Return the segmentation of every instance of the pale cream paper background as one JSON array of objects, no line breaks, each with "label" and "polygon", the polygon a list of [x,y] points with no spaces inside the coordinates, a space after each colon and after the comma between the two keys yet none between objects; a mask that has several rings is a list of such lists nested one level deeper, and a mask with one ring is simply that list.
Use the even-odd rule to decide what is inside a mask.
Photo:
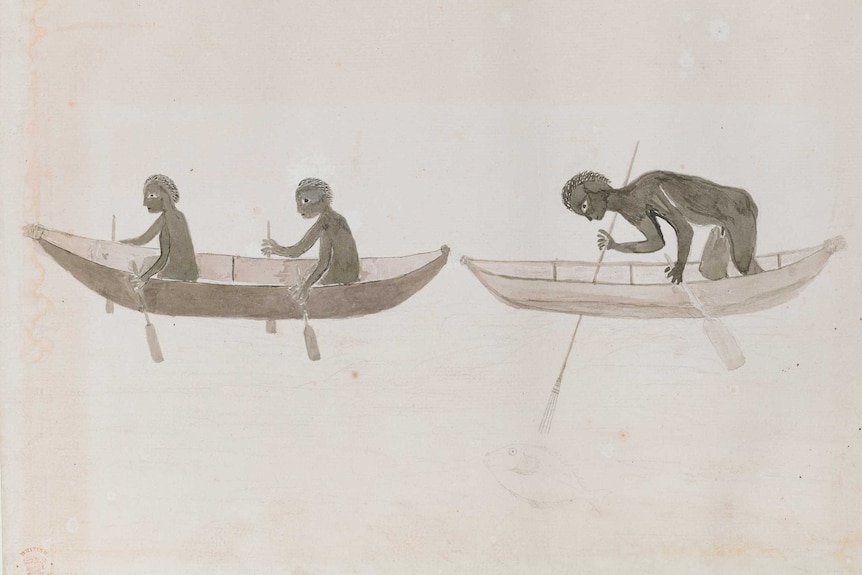
[{"label": "pale cream paper background", "polygon": [[[55,573],[862,573],[862,399],[860,391],[859,157],[860,4],[856,2],[505,2],[379,3],[46,1],[2,4],[2,480],[4,573],[24,573],[20,552],[33,546],[47,550]],[[594,168],[621,184],[635,140],[641,140],[634,171],[676,169],[748,189],[760,205],[760,251],[807,247],[839,233],[850,243],[798,299],[766,312],[726,320],[749,357],[743,370],[725,373],[695,321],[618,321],[586,318],[573,352],[550,440],[590,488],[590,499],[552,510],[533,509],[505,492],[481,464],[486,450],[531,438],[562,360],[575,318],[513,310],[498,303],[458,263],[458,256],[593,260],[599,227],[564,212],[558,190],[574,172]],[[157,171],[175,177],[198,251],[256,254],[268,220],[283,244],[297,240],[307,226],[292,209],[292,190],[299,178],[316,175],[329,181],[365,255],[400,255],[452,245],[451,262],[426,289],[400,307],[373,317],[315,323],[325,359],[315,364],[306,360],[299,325],[283,322],[274,338],[257,322],[154,317],[167,362],[150,363],[141,315],[119,307],[115,315],[19,232],[29,221],[86,236],[108,238],[115,213],[121,238],[140,234],[152,219],[140,205],[143,179]],[[633,240],[636,233],[621,222],[616,235]]]}]

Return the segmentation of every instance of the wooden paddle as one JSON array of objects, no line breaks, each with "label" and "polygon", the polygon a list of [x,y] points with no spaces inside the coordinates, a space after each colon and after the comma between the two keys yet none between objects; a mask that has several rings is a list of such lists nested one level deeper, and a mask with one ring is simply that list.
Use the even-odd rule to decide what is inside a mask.
[{"label": "wooden paddle", "polygon": [[[275,320],[266,320],[266,333],[275,334],[277,331],[277,325]],[[270,222],[271,221],[267,220],[267,239],[270,240],[271,238],[271,229]],[[267,259],[269,259],[271,255],[267,254]]]},{"label": "wooden paddle", "polygon": [[[157,363],[163,362],[164,358],[162,353],[155,327],[150,321],[144,299],[143,290],[133,289],[139,299],[146,323],[145,329],[147,342],[152,360]],[[133,260],[132,267],[136,277],[138,274],[138,269],[136,264]]]},{"label": "wooden paddle", "polygon": [[[560,372],[553,388],[541,420],[538,433],[545,434],[549,433],[556,406],[557,399],[561,388],[561,384],[576,337],[583,315],[579,313],[576,323]],[[596,266],[592,280],[593,285],[597,282],[597,277],[607,249],[607,244],[601,251]],[[639,145],[637,140],[634,150],[623,186],[624,188],[628,184]],[[609,236],[612,234],[617,215],[614,211],[607,231]]]},{"label": "wooden paddle", "polygon": [[321,356],[315,332],[308,322],[308,315],[303,303],[304,335],[304,336],[308,357],[313,361],[317,361],[321,359]]},{"label": "wooden paddle", "polygon": [[[704,317],[703,328],[713,347],[727,370],[734,370],[745,364],[745,357],[735,338],[723,322],[712,316],[684,280],[679,285],[683,287],[692,304]],[[668,254],[664,256],[671,266],[673,262]]]},{"label": "wooden paddle", "polygon": [[[304,338],[308,356],[310,360],[317,361],[321,359],[321,356],[315,332],[314,331],[308,320],[308,315],[305,303],[306,302],[297,300],[303,312],[304,330]],[[300,285],[303,283],[303,279],[298,264],[296,268],[298,281]]]},{"label": "wooden paddle", "polygon": [[[114,314],[114,302],[106,297],[105,311],[109,314]],[[111,242],[116,241],[116,216],[112,215]]]},{"label": "wooden paddle", "polygon": [[[308,356],[312,361],[316,361],[320,360],[321,356],[315,332],[309,322],[305,302],[294,299],[302,310],[304,325],[304,338]],[[266,329],[267,333],[276,333],[276,324],[275,320],[266,320]],[[299,266],[297,263],[296,270],[298,283],[301,285],[303,281]],[[271,239],[271,233],[270,222],[267,220],[267,239]],[[271,257],[267,254],[267,258]]]}]

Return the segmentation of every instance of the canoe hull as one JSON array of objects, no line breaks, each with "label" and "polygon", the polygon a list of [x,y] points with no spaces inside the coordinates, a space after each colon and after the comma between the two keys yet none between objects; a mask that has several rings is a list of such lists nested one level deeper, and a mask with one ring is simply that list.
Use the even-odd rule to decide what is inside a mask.
[{"label": "canoe hull", "polygon": [[[572,267],[587,269],[591,266],[580,262],[552,262],[540,268],[543,262],[502,262],[465,258],[464,262],[484,286],[500,301],[514,308],[602,317],[643,319],[704,317],[703,313],[694,306],[684,289],[667,281],[660,283],[594,283],[584,280],[559,279],[557,270]],[[686,284],[710,315],[715,317],[750,313],[767,309],[791,300],[820,273],[834,251],[829,244],[788,265],[754,275],[729,278],[717,281],[693,281]],[[632,277],[637,264],[607,264],[607,273],[616,277]]]},{"label": "canoe hull", "polygon": [[[265,320],[302,319],[302,310],[290,296],[285,283],[255,285],[220,282],[183,282],[156,278],[150,280],[144,288],[144,299],[148,313],[173,316],[236,318]],[[317,286],[311,290],[306,306],[310,319],[346,318],[367,315],[390,309],[402,303],[417,292],[434,278],[447,261],[448,249],[444,248],[422,259],[422,264],[399,275],[376,281],[372,279],[354,284]],[[93,261],[57,244],[56,237],[46,234],[38,240],[47,254],[86,287],[121,306],[135,310],[141,309],[140,300],[130,286],[131,273]],[[229,256],[210,256],[226,259],[231,274],[238,261],[250,267],[279,266],[279,260],[266,260],[259,258],[233,258]],[[289,264],[303,270],[314,264],[309,260],[291,260]],[[286,284],[295,283],[295,274],[284,273]],[[383,266],[387,258],[367,260]],[[97,246],[111,248],[114,244],[99,241]]]}]

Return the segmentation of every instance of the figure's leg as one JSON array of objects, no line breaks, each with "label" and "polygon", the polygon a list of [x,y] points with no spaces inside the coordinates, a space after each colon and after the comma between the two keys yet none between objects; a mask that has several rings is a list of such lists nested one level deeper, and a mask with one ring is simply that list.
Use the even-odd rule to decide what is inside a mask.
[{"label": "figure's leg", "polygon": [[728,235],[724,229],[720,227],[714,227],[711,231],[707,240],[701,259],[699,270],[704,277],[711,280],[719,280],[727,277],[727,269],[730,257],[730,248]]},{"label": "figure's leg", "polygon": [[731,248],[731,256],[735,266],[743,275],[751,275],[763,271],[754,258],[754,254],[756,243],[756,222],[754,217],[740,218],[741,221],[728,225],[727,229]]},{"label": "figure's leg", "polygon": [[753,255],[750,262],[748,275],[751,275],[763,272],[764,271],[759,265]]},{"label": "figure's leg", "polygon": [[321,285],[332,284],[349,284],[358,281],[358,260],[355,266],[349,261],[345,262],[339,261],[333,261],[329,268],[318,283]]},{"label": "figure's leg", "polygon": [[[143,273],[151,268],[155,264],[159,257],[157,254],[152,256],[145,256],[139,268],[140,273]],[[156,277],[162,277],[161,273],[165,270],[161,270],[163,271],[157,274],[156,273]]]}]

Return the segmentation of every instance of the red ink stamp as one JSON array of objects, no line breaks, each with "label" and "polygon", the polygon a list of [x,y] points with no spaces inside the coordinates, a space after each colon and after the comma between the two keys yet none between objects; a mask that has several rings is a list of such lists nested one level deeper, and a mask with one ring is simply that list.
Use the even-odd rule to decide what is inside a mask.
[{"label": "red ink stamp", "polygon": [[16,565],[16,572],[28,575],[53,575],[53,563],[49,561],[49,556],[47,551],[40,547],[28,547],[19,553],[19,559]]}]

